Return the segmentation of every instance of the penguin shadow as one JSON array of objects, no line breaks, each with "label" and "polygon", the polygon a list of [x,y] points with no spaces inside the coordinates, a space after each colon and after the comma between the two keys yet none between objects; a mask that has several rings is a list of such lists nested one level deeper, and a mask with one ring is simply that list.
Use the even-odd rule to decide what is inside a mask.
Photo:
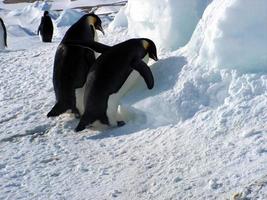
[{"label": "penguin shadow", "polygon": [[138,132],[147,128],[148,128],[146,125],[146,117],[144,113],[132,107],[123,107],[123,115],[128,115],[124,118],[126,118],[126,123],[124,126],[118,127],[114,127],[104,130],[98,132],[93,135],[90,135],[86,137],[86,139],[91,140],[97,140],[106,138],[111,137],[118,137],[124,135],[128,135],[133,133]]},{"label": "penguin shadow", "polygon": [[[87,137],[87,139],[97,140],[102,139],[109,137],[118,137],[123,135],[127,135],[147,129],[153,129],[165,125],[173,124],[173,117],[171,114],[166,116],[161,117],[159,114],[159,111],[154,108],[148,112],[133,107],[132,105],[141,100],[155,96],[165,91],[172,89],[175,84],[177,83],[179,75],[183,67],[183,66],[187,64],[185,57],[171,57],[164,59],[160,60],[156,63],[151,66],[151,69],[154,76],[155,84],[153,90],[148,90],[144,82],[140,76],[136,82],[137,83],[125,96],[122,100],[122,113],[126,119],[126,123],[124,126],[115,128],[108,129],[97,134],[93,135]],[[160,102],[158,105],[162,110],[167,109],[171,109],[169,105],[164,105]],[[152,112],[155,111],[155,113]]]},{"label": "penguin shadow", "polygon": [[71,113],[65,113],[58,118],[58,119],[63,126],[64,131],[65,130],[73,130],[74,134],[83,135],[87,139],[102,139],[108,137],[112,137],[116,136],[125,135],[139,131],[143,129],[145,129],[145,125],[146,124],[142,123],[146,121],[146,117],[144,113],[132,107],[128,107],[120,106],[119,111],[120,109],[120,117],[122,117],[126,123],[124,126],[118,127],[110,127],[106,129],[101,130],[87,127],[86,129],[80,132],[76,132],[74,131],[78,124],[80,120],[79,118],[75,118],[75,116]]}]

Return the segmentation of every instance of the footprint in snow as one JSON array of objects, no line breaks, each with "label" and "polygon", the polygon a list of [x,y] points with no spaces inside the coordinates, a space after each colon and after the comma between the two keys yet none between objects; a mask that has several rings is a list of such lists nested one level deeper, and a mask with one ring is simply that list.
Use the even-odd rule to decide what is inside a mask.
[{"label": "footprint in snow", "polygon": [[112,197],[117,197],[122,193],[120,191],[116,190],[114,190],[111,194]]},{"label": "footprint in snow", "polygon": [[215,190],[220,188],[220,186],[221,188],[223,184],[221,183],[219,183],[218,179],[214,178],[216,179],[211,179],[208,184],[210,189]]}]

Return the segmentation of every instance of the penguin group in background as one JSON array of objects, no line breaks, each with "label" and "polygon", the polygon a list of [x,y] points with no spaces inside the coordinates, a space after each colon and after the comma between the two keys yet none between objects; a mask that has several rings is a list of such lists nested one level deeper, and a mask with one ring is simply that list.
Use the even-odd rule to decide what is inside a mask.
[{"label": "penguin group in background", "polygon": [[[128,77],[132,72],[134,70],[138,71],[145,81],[148,89],[152,89],[154,85],[153,75],[150,69],[142,59],[147,55],[154,60],[158,60],[156,46],[152,40],[145,38],[141,38],[139,39],[131,39],[109,48],[98,57],[91,68],[87,77],[84,96],[85,100],[85,110],[78,125],[75,130],[80,131],[84,129],[88,126],[99,128],[104,128],[110,126],[121,126],[125,124],[125,122],[117,120],[117,112],[120,99],[124,92],[124,87],[126,87]],[[94,49],[92,45],[79,42],[75,42],[77,45],[84,46]]]},{"label": "penguin group in background", "polygon": [[41,17],[41,22],[38,28],[37,34],[41,33],[40,34],[40,35],[42,42],[50,42],[52,41],[53,33],[53,25],[50,15],[49,17],[49,12],[47,11],[45,11],[42,18]]},{"label": "penguin group in background", "polygon": [[[100,31],[104,34],[101,24],[101,20],[97,15],[93,14],[87,14],[82,16],[78,21],[69,28],[57,49],[54,61],[53,79],[53,83],[56,99],[56,103],[49,113],[48,112],[47,117],[52,117],[57,116],[65,112],[70,109],[78,117],[80,114],[78,107],[80,106],[76,103],[80,102],[79,104],[83,104],[83,92],[77,92],[77,90],[82,90],[83,87],[86,81],[89,70],[95,61],[96,59],[95,55],[95,51],[100,52],[99,53],[103,52],[110,47],[93,41],[97,37],[96,29]],[[82,48],[78,46],[74,46],[66,45],[65,42],[73,40],[80,40],[85,43],[89,43],[94,47],[94,51],[92,49]]]},{"label": "penguin group in background", "polygon": [[3,48],[7,47],[7,33],[5,25],[1,17],[0,20],[0,49],[5,49]]}]

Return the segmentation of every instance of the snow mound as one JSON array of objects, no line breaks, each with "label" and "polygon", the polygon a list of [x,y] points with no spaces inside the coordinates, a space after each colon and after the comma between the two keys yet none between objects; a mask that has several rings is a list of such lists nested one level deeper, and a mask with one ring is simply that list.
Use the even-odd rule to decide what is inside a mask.
[{"label": "snow mound", "polygon": [[[49,10],[51,6],[51,5],[46,2],[35,2],[25,7],[18,9],[16,9],[8,13],[7,17],[8,23],[9,25],[13,25],[17,26],[18,25],[31,31],[32,32],[36,32],[41,20],[41,18],[43,15],[44,10]],[[52,14],[51,18],[55,18],[56,16]]]},{"label": "snow mound", "polygon": [[[173,50],[185,45],[189,40],[204,10],[210,0],[201,1],[197,0],[157,0],[159,1],[151,0],[144,1],[142,0],[129,0],[126,9],[125,13],[127,17],[128,23],[129,32],[132,36],[137,37],[147,37],[152,39],[159,47]],[[125,17],[122,10],[119,14],[117,21],[123,22]]]},{"label": "snow mound", "polygon": [[11,25],[9,26],[8,26],[7,30],[9,34],[15,37],[17,37],[32,36],[36,34],[33,32],[32,31],[20,26],[21,25]]},{"label": "snow mound", "polygon": [[115,16],[115,17],[111,23],[110,23],[108,28],[111,30],[113,30],[117,28],[123,28],[128,26],[128,23],[127,18],[125,13],[126,7],[122,7],[119,11]]},{"label": "snow mound", "polygon": [[13,17],[17,16],[22,17],[26,19],[29,18],[28,20],[33,20],[31,19],[35,18],[41,14],[43,14],[43,11],[48,10],[50,9],[51,5],[50,5],[46,2],[41,2],[43,3],[37,2],[35,2],[25,7],[20,9],[16,9],[12,11],[8,14],[11,18],[12,15]]},{"label": "snow mound", "polygon": [[227,68],[239,70],[241,72],[267,72],[267,28],[266,24],[267,14],[267,1],[263,0],[252,1],[248,0],[237,0],[233,1],[217,0],[208,6],[188,45],[187,51],[188,57],[195,60],[196,64],[222,68]]},{"label": "snow mound", "polygon": [[70,9],[67,9],[63,11],[55,22],[55,23],[57,27],[70,26],[76,22],[84,13],[74,10]]}]

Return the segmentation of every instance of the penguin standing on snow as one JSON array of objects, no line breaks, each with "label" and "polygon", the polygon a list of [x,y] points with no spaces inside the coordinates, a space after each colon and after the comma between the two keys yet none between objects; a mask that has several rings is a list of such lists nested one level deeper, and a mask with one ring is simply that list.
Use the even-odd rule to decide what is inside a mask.
[{"label": "penguin standing on snow", "polygon": [[[96,29],[101,31],[104,34],[101,24],[101,20],[97,15],[93,14],[87,14],[82,16],[78,21],[69,28],[57,49],[54,61],[53,82],[54,89],[56,98],[56,103],[49,113],[48,112],[47,117],[57,116],[65,112],[69,109],[79,117],[79,109],[76,107],[79,107],[78,102],[83,105],[83,92],[81,88],[83,87],[86,81],[86,78],[90,68],[96,60],[95,53],[92,49],[82,48],[78,46],[71,46],[65,45],[65,42],[73,40],[80,40],[86,43],[90,43],[94,48],[95,51],[100,53],[104,51],[110,47],[93,41],[97,37]],[[76,92],[80,90],[80,93]]]},{"label": "penguin standing on snow", "polygon": [[5,49],[3,48],[7,47],[7,33],[5,25],[1,17],[0,20],[0,49]]},{"label": "penguin standing on snow", "polygon": [[[91,68],[87,78],[84,97],[85,99],[85,111],[75,131],[80,131],[86,128],[87,125],[98,128],[102,128],[104,126],[121,126],[126,124],[122,121],[117,120],[117,112],[120,99],[123,94],[121,94],[127,83],[127,79],[132,72],[134,70],[138,71],[145,81],[148,89],[152,89],[154,85],[153,75],[150,69],[142,59],[148,54],[150,58],[157,60],[156,46],[150,39],[144,38],[139,39],[131,39],[129,40],[111,47],[98,57]],[[79,45],[94,48],[90,45],[79,43]]]},{"label": "penguin standing on snow", "polygon": [[41,22],[38,28],[38,35],[40,31],[41,40],[44,42],[50,42],[52,41],[53,31],[53,24],[48,11],[45,11],[42,18],[41,17]]}]

